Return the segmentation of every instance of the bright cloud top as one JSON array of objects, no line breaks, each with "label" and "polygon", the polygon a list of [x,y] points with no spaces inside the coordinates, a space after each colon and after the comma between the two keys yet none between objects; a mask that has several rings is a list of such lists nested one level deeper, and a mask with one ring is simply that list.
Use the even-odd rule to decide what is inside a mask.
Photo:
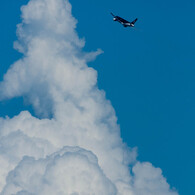
[{"label": "bright cloud top", "polygon": [[103,52],[99,50],[89,53],[81,51],[85,44],[84,40],[79,38],[75,30],[77,21],[72,15],[69,0],[30,0],[28,4],[22,7],[22,23],[17,26],[18,41],[13,44],[17,50],[23,53],[24,57],[13,64],[5,75],[3,80],[0,84],[0,100],[21,96],[27,99],[34,107],[37,117],[33,117],[28,111],[22,111],[19,115],[12,118],[0,118],[0,190],[2,195],[19,194],[61,194],[74,195],[78,194],[125,195],[178,195],[169,187],[159,168],[155,168],[149,163],[141,163],[136,161],[136,149],[130,149],[122,141],[114,110],[110,103],[105,97],[105,93],[97,88],[97,73],[94,69],[87,66],[87,62]]}]

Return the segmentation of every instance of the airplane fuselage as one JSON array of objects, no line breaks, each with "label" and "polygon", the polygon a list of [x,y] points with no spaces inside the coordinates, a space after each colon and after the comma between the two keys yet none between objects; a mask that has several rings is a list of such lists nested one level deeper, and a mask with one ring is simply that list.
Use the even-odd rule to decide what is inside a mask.
[{"label": "airplane fuselage", "polygon": [[134,27],[134,24],[133,24],[129,22],[124,22],[119,20],[115,18],[112,19],[115,21],[116,21],[120,23],[125,27]]},{"label": "airplane fuselage", "polygon": [[130,22],[118,16],[115,16],[111,13],[113,16],[113,20],[119,22],[120,23],[125,27],[134,27],[134,23],[138,20],[137,19],[132,22]]}]

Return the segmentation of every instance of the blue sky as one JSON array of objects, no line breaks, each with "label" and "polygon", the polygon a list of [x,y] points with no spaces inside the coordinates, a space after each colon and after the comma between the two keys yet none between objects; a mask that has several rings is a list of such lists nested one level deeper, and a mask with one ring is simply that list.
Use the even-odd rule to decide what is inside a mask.
[{"label": "blue sky", "polygon": [[[194,55],[195,49],[195,28],[193,24],[195,3],[194,1],[171,1],[166,0],[161,2],[153,1],[145,1],[141,0],[132,2],[127,0],[119,1],[92,1],[86,0],[82,1],[70,0],[73,7],[73,14],[78,20],[77,30],[80,36],[86,38],[86,45],[85,50],[89,51],[100,48],[105,52],[89,65],[95,68],[98,72],[98,84],[100,88],[105,90],[107,98],[110,99],[115,109],[121,129],[121,133],[124,140],[131,147],[138,146],[139,160],[152,162],[156,167],[160,167],[169,183],[177,189],[181,195],[194,195],[195,191],[194,187],[195,181],[194,177],[195,151],[194,133],[195,125],[194,121],[195,111],[195,80],[194,76],[195,70],[195,59]],[[1,2],[0,11],[0,20],[1,28],[0,33],[1,51],[0,66],[0,78],[2,81],[3,75],[11,64],[18,59],[21,55],[13,49],[13,41],[16,40],[16,24],[20,22],[20,6],[26,3],[26,0],[14,1],[16,0],[4,1]],[[11,116],[18,114],[22,109],[28,109],[33,113],[31,106],[23,105],[23,98],[17,98],[13,100],[0,102],[0,116],[10,115]],[[140,18],[136,24],[137,30],[125,28],[118,23],[113,22],[110,13],[111,11],[128,20],[132,20],[136,17]]]}]

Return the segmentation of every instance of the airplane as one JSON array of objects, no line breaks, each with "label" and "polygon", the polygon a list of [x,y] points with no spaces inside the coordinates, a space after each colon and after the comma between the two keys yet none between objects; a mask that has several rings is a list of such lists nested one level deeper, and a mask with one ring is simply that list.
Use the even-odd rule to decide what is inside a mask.
[{"label": "airplane", "polygon": [[125,27],[134,27],[135,22],[139,19],[137,18],[131,22],[128,21],[118,16],[116,16],[111,12],[112,17],[113,15],[113,20],[116,21],[117,21],[123,25]]}]

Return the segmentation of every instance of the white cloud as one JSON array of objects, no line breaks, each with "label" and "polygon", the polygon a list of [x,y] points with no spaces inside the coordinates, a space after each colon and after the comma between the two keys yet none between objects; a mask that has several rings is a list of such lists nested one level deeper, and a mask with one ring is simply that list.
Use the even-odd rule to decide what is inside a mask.
[{"label": "white cloud", "polygon": [[[27,110],[12,118],[0,118],[0,163],[2,168],[0,172],[0,188],[1,194],[49,194],[96,194],[147,195],[148,188],[152,194],[165,194],[176,195],[177,193],[171,191],[159,170],[150,166],[150,171],[146,172],[142,165],[138,163],[133,169],[134,175],[130,175],[130,169],[136,161],[136,149],[130,149],[122,142],[115,112],[111,104],[105,97],[105,93],[97,88],[97,73],[93,68],[89,68],[86,63],[102,53],[101,49],[90,53],[83,52],[84,40],[79,38],[75,30],[77,21],[71,14],[71,6],[68,0],[30,0],[28,4],[22,7],[22,23],[18,25],[17,33],[18,39],[14,46],[25,56],[13,64],[4,77],[4,81],[0,83],[0,99],[6,99],[21,96],[25,97],[34,107],[37,117],[33,117]],[[147,187],[151,174],[157,174],[156,180],[152,181],[151,187],[157,181],[157,188]],[[142,174],[147,176],[142,179]]]},{"label": "white cloud", "polygon": [[44,159],[35,160],[34,158],[30,157],[24,157],[14,170],[10,172],[7,178],[7,183],[3,190],[2,194],[6,195],[15,194],[38,194],[44,195],[52,194],[50,195],[59,194],[92,194],[113,195],[117,193],[116,187],[112,183],[104,174],[98,164],[97,158],[90,152],[80,148],[76,147],[65,147],[61,150],[51,155]]},{"label": "white cloud", "polygon": [[166,181],[166,179],[162,176],[162,172],[160,168],[154,168],[151,163],[142,163],[138,162],[133,168],[134,179],[134,183],[135,195],[142,195],[140,194],[149,195],[157,195],[155,194],[162,195],[177,195],[177,193],[172,190],[170,190],[170,186],[169,185]]}]

